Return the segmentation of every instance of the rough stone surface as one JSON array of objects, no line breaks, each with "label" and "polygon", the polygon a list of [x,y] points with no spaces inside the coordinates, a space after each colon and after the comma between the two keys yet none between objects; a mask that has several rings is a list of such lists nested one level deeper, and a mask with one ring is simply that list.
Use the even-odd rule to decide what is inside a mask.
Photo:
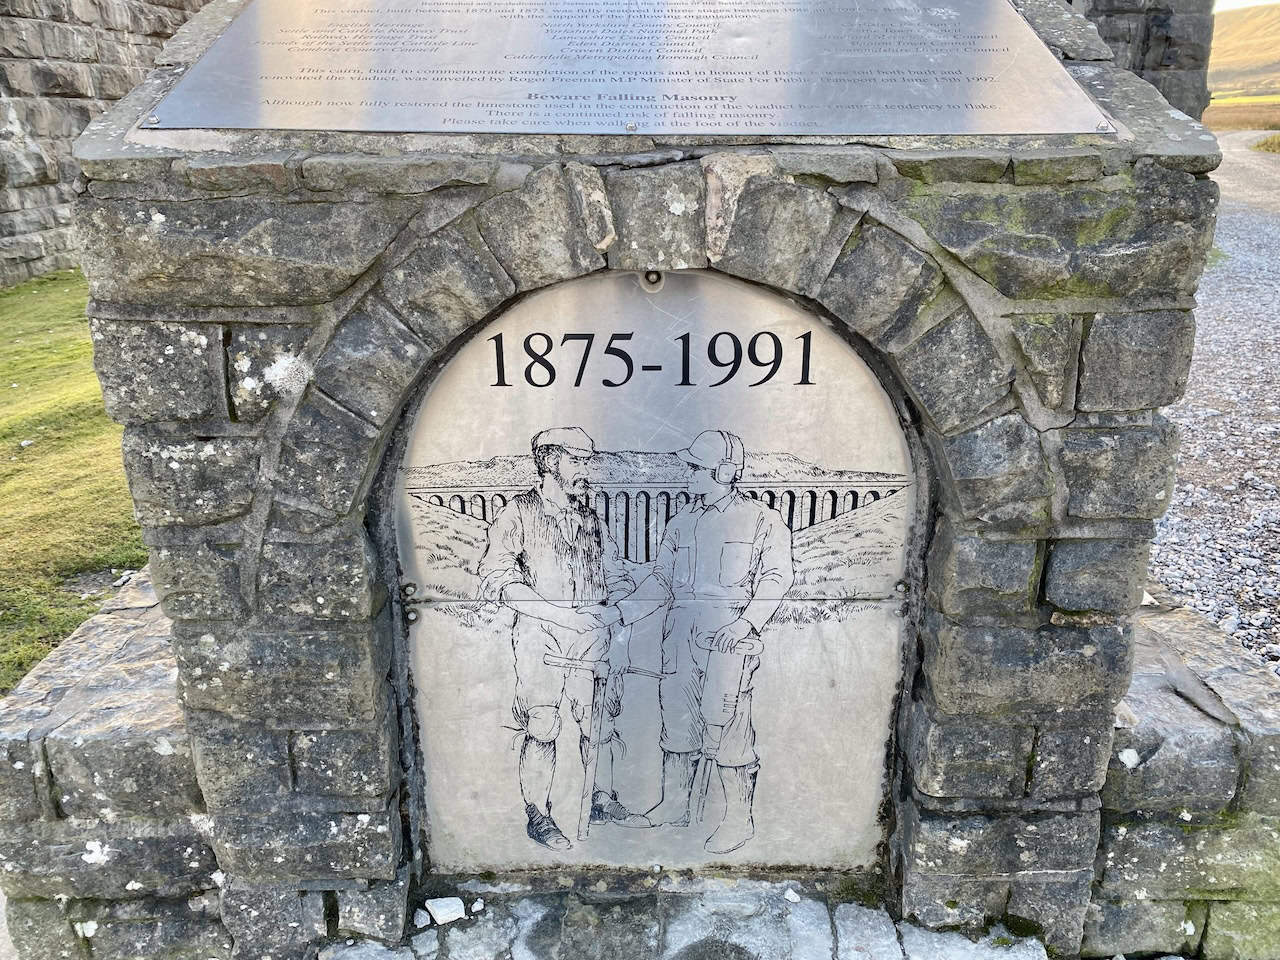
[{"label": "rough stone surface", "polygon": [[1033,747],[1035,732],[1032,726],[1002,723],[936,714],[923,703],[915,703],[911,726],[911,739],[907,747],[914,788],[923,794],[935,797],[1022,797],[1027,779],[1027,762]]},{"label": "rough stone surface", "polygon": [[1280,955],[1280,903],[1213,902],[1209,908],[1209,921],[1205,931],[1201,956],[1206,960],[1262,960]]},{"label": "rough stone surface", "polygon": [[143,526],[192,525],[228,520],[244,514],[251,505],[258,467],[257,443],[247,438],[180,439],[139,428],[127,428],[123,443],[125,467],[137,519]]},{"label": "rough stone surface", "polygon": [[903,955],[896,928],[892,920],[883,909],[873,909],[851,903],[844,903],[836,906],[833,912],[837,941],[836,960],[902,960]]},{"label": "rough stone surface", "polygon": [[256,883],[282,885],[305,883],[314,886],[317,881],[335,882],[351,878],[394,880],[398,865],[401,834],[399,815],[384,811],[378,814],[298,814],[285,823],[270,816],[246,815],[225,815],[214,818],[212,838],[220,866],[231,873],[252,876]]},{"label": "rough stone surface", "polygon": [[1178,432],[1175,426],[1157,415],[1152,426],[1121,429],[1070,429],[1063,431],[1062,460],[1069,492],[1068,510],[1071,515],[1083,518],[1132,518],[1152,519],[1163,513],[1172,495],[1175,473]]},{"label": "rough stone surface", "polygon": [[1031,504],[1024,516],[1047,515],[1047,505],[1044,501],[1052,490],[1038,434],[1022,417],[1015,413],[999,417],[980,426],[944,439],[942,446],[945,465],[951,476],[952,486],[961,516],[970,519],[993,519],[1011,507]]},{"label": "rough stone surface", "polygon": [[230,341],[226,348],[227,388],[234,420],[253,423],[262,420],[278,399],[298,397],[310,378],[310,371],[301,354],[311,330],[301,325],[237,325],[230,327]]},{"label": "rough stone surface", "polygon": [[240,947],[234,955],[235,960],[247,960],[258,952],[285,960],[298,960],[305,955],[307,940],[326,931],[308,927],[304,897],[297,889],[276,889],[251,886],[231,879],[221,889],[220,910],[222,921]]},{"label": "rough stone surface", "polygon": [[677,164],[656,168],[617,171],[605,177],[614,212],[618,240],[607,252],[610,268],[626,270],[655,270],[700,268],[707,266],[706,243],[705,183],[701,167],[696,164]]},{"label": "rough stone surface", "polygon": [[1061,540],[1053,543],[1049,550],[1045,571],[1045,600],[1062,609],[1072,611],[1098,611],[1121,614],[1135,609],[1141,601],[1145,582],[1150,545],[1148,541],[1112,540]]},{"label": "rough stone surface", "polygon": [[1072,404],[1076,393],[1077,361],[1083,321],[1079,315],[1063,314],[1025,314],[1009,318],[1014,339],[1026,363],[1026,368],[1044,406],[1056,411]]},{"label": "rough stone surface", "polygon": [[927,596],[930,604],[947,616],[964,621],[982,617],[1007,618],[1029,613],[1035,604],[1042,555],[1036,541],[990,540],[958,528],[952,523],[944,520],[939,522],[928,556],[928,577]]},{"label": "rough stone surface", "polygon": [[1180,901],[1135,900],[1121,903],[1097,902],[1090,904],[1085,923],[1082,956],[1111,958],[1119,954],[1164,952],[1190,955],[1195,953],[1204,930],[1205,909]]},{"label": "rough stone surface", "polygon": [[215,324],[153,323],[125,323],[94,319],[89,324],[98,362],[97,369],[107,413],[119,422],[180,421],[227,415],[223,368],[222,329]]},{"label": "rough stone surface", "polygon": [[825,960],[833,955],[834,946],[831,919],[824,904],[805,896],[795,903],[784,898],[786,884],[758,884],[709,881],[700,896],[678,899],[667,908],[663,957],[769,957],[781,960]]},{"label": "rough stone surface", "polygon": [[1088,324],[1081,358],[1078,405],[1081,410],[1123,410],[1146,409],[1170,404],[1182,397],[1187,382],[1195,330],[1191,311],[1159,311],[1148,313],[1124,314],[1101,313]]},{"label": "rough stone surface", "polygon": [[375,882],[366,890],[344,890],[337,893],[339,931],[366,935],[389,941],[399,941],[407,925],[410,888],[409,868],[402,868],[395,880]]},{"label": "rough stone surface", "polygon": [[976,943],[958,933],[929,931],[909,924],[898,924],[906,960],[1001,960],[1048,960],[1044,946],[1032,939],[1014,937],[999,927]]}]

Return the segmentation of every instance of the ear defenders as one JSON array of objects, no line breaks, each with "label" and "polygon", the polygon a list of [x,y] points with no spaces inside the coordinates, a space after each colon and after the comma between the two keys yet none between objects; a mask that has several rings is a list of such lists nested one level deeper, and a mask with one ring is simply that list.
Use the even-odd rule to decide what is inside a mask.
[{"label": "ear defenders", "polygon": [[739,473],[737,465],[731,460],[726,460],[718,464],[714,471],[714,477],[717,483],[724,485],[729,485],[738,479]]}]

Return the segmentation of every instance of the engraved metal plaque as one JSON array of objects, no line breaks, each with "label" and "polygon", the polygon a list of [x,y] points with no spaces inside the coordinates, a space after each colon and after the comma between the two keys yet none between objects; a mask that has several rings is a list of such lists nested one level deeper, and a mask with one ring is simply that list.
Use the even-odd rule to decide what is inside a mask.
[{"label": "engraved metal plaque", "polygon": [[659,289],[630,274],[607,274],[560,285],[524,299],[465,344],[433,383],[414,416],[397,484],[396,516],[434,866],[463,871],[558,865],[804,864],[845,868],[873,864],[883,833],[886,746],[900,677],[904,623],[900,588],[917,501],[910,455],[894,406],[864,361],[818,318],[773,293],[708,272],[669,273]]},{"label": "engraved metal plaque", "polygon": [[827,134],[1041,134],[1109,132],[1114,128],[1007,0],[791,0],[779,4],[750,0],[327,0],[253,0],[142,125],[154,128],[318,129],[344,131],[782,135]]}]

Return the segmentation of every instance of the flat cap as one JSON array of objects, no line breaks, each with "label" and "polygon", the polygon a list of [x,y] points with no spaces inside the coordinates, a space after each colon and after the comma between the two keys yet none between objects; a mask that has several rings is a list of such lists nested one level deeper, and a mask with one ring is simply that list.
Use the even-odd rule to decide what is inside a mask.
[{"label": "flat cap", "polygon": [[574,426],[549,428],[538,433],[532,438],[532,447],[535,451],[542,446],[560,446],[574,456],[585,457],[594,455],[596,451],[593,440],[582,428]]}]

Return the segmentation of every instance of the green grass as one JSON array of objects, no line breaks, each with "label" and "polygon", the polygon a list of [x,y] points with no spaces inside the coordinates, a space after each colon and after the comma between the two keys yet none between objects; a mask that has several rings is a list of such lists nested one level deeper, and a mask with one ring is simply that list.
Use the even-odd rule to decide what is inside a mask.
[{"label": "green grass", "polygon": [[1274,153],[1280,153],[1280,133],[1266,138],[1253,145],[1253,149]]},{"label": "green grass", "polygon": [[77,271],[63,271],[0,291],[0,694],[9,691],[28,670],[99,607],[102,598],[81,600],[80,594],[62,587],[69,576],[111,568],[138,568],[146,560],[124,478],[120,450],[121,429],[107,419],[92,364],[91,344],[84,312],[87,296],[86,283]]}]

